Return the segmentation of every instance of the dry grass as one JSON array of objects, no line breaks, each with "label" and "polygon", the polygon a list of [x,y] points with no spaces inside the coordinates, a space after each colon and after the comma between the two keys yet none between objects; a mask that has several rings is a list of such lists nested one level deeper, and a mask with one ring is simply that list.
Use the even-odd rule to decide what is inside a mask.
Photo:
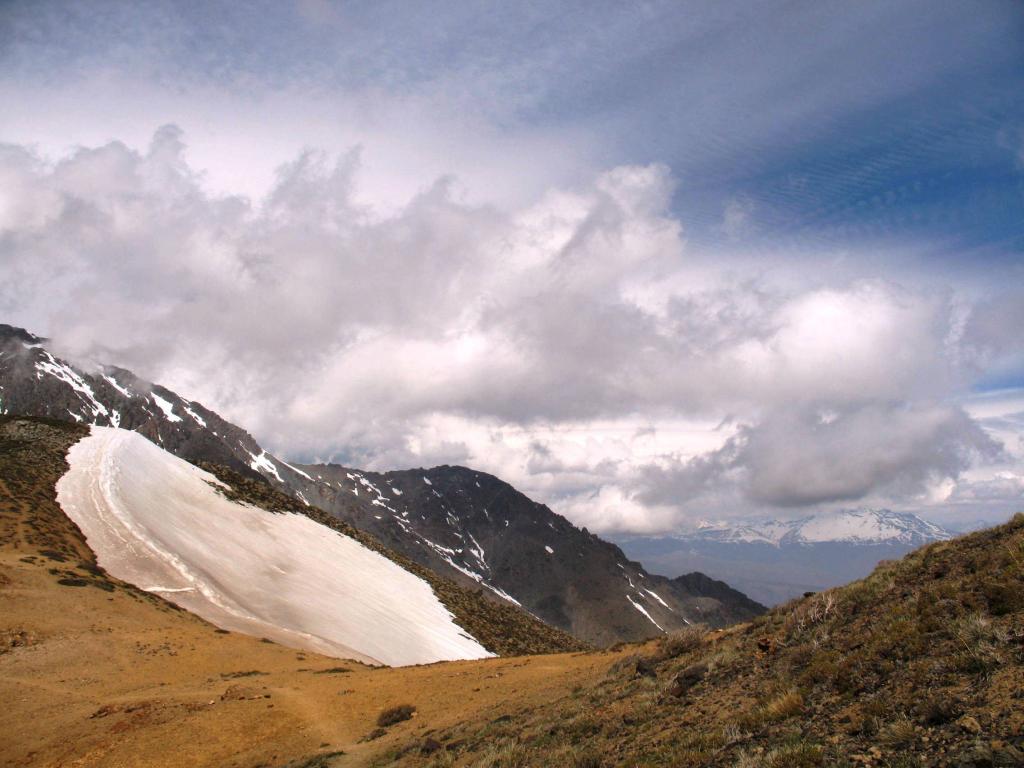
[{"label": "dry grass", "polygon": [[386,709],[379,715],[376,722],[379,727],[384,728],[411,719],[416,711],[416,707],[409,704],[403,704]]},{"label": "dry grass", "polygon": [[820,746],[800,742],[780,746],[763,753],[751,752],[741,753],[734,764],[735,768],[810,768],[814,766],[820,766],[824,764],[824,752]]},{"label": "dry grass", "polygon": [[476,762],[472,763],[473,768],[524,768],[529,765],[527,752],[517,739],[506,739],[489,747],[486,751]]},{"label": "dry grass", "polygon": [[879,742],[887,747],[895,749],[905,748],[913,744],[917,737],[916,727],[906,716],[901,716],[882,728],[879,737]]},{"label": "dry grass", "polygon": [[954,632],[960,646],[956,659],[958,666],[964,671],[985,675],[990,673],[1003,662],[999,648],[1007,643],[1008,637],[1004,630],[994,625],[990,619],[978,613],[973,613],[959,621]]},{"label": "dry grass", "polygon": [[662,660],[666,660],[675,658],[698,649],[703,645],[705,636],[708,630],[705,625],[691,625],[680,630],[669,633],[659,639],[657,656]]},{"label": "dry grass", "polygon": [[766,717],[771,720],[783,720],[798,715],[803,711],[804,705],[804,698],[796,689],[790,689],[770,701],[764,706],[763,710]]}]

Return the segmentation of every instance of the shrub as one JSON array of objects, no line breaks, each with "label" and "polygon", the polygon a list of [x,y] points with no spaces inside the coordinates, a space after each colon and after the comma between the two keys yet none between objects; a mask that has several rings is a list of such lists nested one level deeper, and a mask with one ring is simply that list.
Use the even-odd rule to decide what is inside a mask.
[{"label": "shrub", "polygon": [[979,614],[972,614],[957,623],[955,635],[961,649],[955,657],[957,667],[963,671],[981,674],[988,674],[1002,662],[997,647],[1007,641],[1006,633],[992,624],[990,620]]},{"label": "shrub", "polygon": [[942,725],[956,719],[961,714],[961,708],[959,702],[950,696],[934,695],[924,701],[920,706],[918,711],[922,722],[926,725]]},{"label": "shrub", "polygon": [[880,733],[879,739],[882,744],[891,748],[903,748],[913,744],[917,736],[914,725],[906,716],[901,716],[886,726]]},{"label": "shrub", "polygon": [[787,638],[791,640],[800,636],[816,625],[823,624],[836,616],[839,604],[837,590],[829,590],[805,599],[796,603],[785,619],[783,628]]},{"label": "shrub", "polygon": [[791,689],[768,702],[764,707],[764,713],[767,718],[773,720],[782,720],[798,714],[803,710],[804,703],[803,698],[797,690]]},{"label": "shrub", "polygon": [[707,631],[706,627],[702,625],[693,625],[668,634],[659,639],[658,654],[661,659],[672,659],[699,648],[703,643],[703,639]]},{"label": "shrub", "polygon": [[1016,585],[1006,582],[996,582],[992,581],[985,583],[982,587],[982,592],[987,602],[990,612],[997,617],[1020,611],[1024,608],[1024,592]]},{"label": "shrub", "polygon": [[389,708],[380,713],[377,720],[377,726],[384,728],[411,719],[416,710],[415,706],[408,704],[401,705]]},{"label": "shrub", "polygon": [[820,650],[815,652],[808,648],[807,660],[801,665],[803,653],[799,654],[790,661],[794,668],[804,668],[799,678],[800,683],[807,686],[832,683],[838,677],[841,667],[839,652],[828,650]]}]

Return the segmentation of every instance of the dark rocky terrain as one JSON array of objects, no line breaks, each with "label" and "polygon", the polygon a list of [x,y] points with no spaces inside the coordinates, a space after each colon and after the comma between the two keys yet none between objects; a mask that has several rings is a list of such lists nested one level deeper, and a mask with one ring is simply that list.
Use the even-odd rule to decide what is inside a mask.
[{"label": "dark rocky terrain", "polygon": [[264,452],[249,434],[198,403],[190,401],[159,385],[144,381],[125,369],[109,366],[87,371],[53,355],[45,347],[46,340],[15,327],[0,324],[0,414],[39,416],[81,424],[118,427],[136,431],[175,455],[190,461],[209,461],[255,477],[260,475],[253,466]]},{"label": "dark rocky terrain", "polygon": [[724,584],[696,574],[673,580],[647,573],[639,563],[631,562],[618,547],[576,526],[496,478],[464,467],[441,467],[378,474],[336,466],[293,466],[266,452],[251,435],[201,405],[117,367],[85,370],[49,353],[44,339],[17,328],[0,324],[0,413],[40,416],[77,423],[133,429],[184,460],[221,465],[325,511],[380,540],[387,548],[467,588],[479,589],[492,598],[517,604],[546,622],[589,643],[600,644],[651,637],[695,623],[722,626],[751,618],[764,608]]},{"label": "dark rocky terrain", "polygon": [[297,466],[309,476],[294,482],[294,491],[313,504],[334,513],[420,563],[467,584],[481,583],[496,593],[510,596],[543,620],[596,644],[648,637],[696,623],[720,626],[752,618],[764,609],[724,583],[696,573],[672,580],[647,573],[640,564],[629,560],[618,547],[582,529],[493,476],[462,467],[448,466],[374,474],[331,465]]}]

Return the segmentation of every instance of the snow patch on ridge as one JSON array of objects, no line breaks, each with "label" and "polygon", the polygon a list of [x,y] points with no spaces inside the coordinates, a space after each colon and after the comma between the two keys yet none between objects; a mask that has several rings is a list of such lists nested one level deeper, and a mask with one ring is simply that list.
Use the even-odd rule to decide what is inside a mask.
[{"label": "snow patch on ridge", "polygon": [[110,376],[105,374],[101,377],[117,391],[127,398],[132,398],[132,393],[127,388],[120,385],[113,376]]},{"label": "snow patch on ridge", "polygon": [[[47,350],[39,349],[44,358],[36,362],[35,366],[38,378],[42,374],[47,374],[62,381],[72,388],[92,411],[94,420],[101,415],[109,416],[108,408],[96,399],[94,392],[89,384],[76,372],[69,366],[56,359]],[[73,412],[77,420],[81,421]]]},{"label": "snow patch on ridge", "polygon": [[184,405],[183,407],[186,413],[202,427],[206,429],[207,424],[205,420],[188,406],[189,405]]},{"label": "snow patch on ridge", "polygon": [[169,401],[163,398],[155,392],[151,392],[151,397],[153,401],[160,409],[164,414],[168,421],[173,422],[183,422],[183,419],[173,412],[173,404]]},{"label": "snow patch on ridge", "polygon": [[653,597],[667,609],[672,610],[670,606],[657,594],[653,591],[645,588],[642,590],[647,593]]},{"label": "snow patch on ridge", "polygon": [[644,615],[650,622],[662,632],[665,632],[664,628],[657,623],[643,606],[636,602],[627,593],[626,598],[634,608]]},{"label": "snow patch on ridge", "polygon": [[278,481],[284,483],[276,467],[269,457],[265,450],[258,456],[247,451],[251,458],[250,467],[254,470],[263,473],[271,473]]},{"label": "snow patch on ridge", "polygon": [[57,484],[57,498],[65,513],[81,527],[101,566],[114,576],[154,591],[221,627],[273,639],[291,646],[331,655],[397,665],[427,663],[440,660],[481,658],[492,655],[460,628],[426,582],[357,542],[300,514],[268,512],[250,505],[234,503],[216,491],[215,477],[164,451],[133,431],[96,427],[68,452],[69,470]]},{"label": "snow patch on ridge", "polygon": [[293,471],[311,481],[312,483],[313,479],[310,475],[285,461],[281,459],[278,459],[279,462]]}]

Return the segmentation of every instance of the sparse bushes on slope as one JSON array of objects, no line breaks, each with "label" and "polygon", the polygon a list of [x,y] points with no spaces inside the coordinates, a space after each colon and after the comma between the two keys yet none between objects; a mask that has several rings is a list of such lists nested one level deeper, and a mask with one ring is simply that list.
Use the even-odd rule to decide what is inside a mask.
[{"label": "sparse bushes on slope", "polygon": [[661,637],[658,642],[658,654],[661,660],[673,659],[685,653],[691,652],[701,646],[708,629],[705,625],[691,625],[677,631],[671,632]]},{"label": "sparse bushes on slope", "polygon": [[[597,753],[608,768],[641,766],[773,768],[811,766],[914,768],[1024,765],[1024,611],[996,585],[1009,585],[1024,594],[1024,514],[998,528],[926,547],[897,562],[884,563],[866,580],[784,605],[746,625],[696,639],[693,634],[627,649],[629,654],[610,661],[608,676],[537,709],[507,714],[500,728],[491,722],[466,723],[435,735],[456,754],[457,765],[474,765],[494,738],[515,738],[516,765],[569,766],[570,749]],[[399,762],[417,763],[411,754],[398,756]]]},{"label": "sparse bushes on slope", "polygon": [[404,704],[388,708],[379,714],[377,721],[377,726],[384,728],[411,719],[416,711],[416,707],[410,704]]}]

